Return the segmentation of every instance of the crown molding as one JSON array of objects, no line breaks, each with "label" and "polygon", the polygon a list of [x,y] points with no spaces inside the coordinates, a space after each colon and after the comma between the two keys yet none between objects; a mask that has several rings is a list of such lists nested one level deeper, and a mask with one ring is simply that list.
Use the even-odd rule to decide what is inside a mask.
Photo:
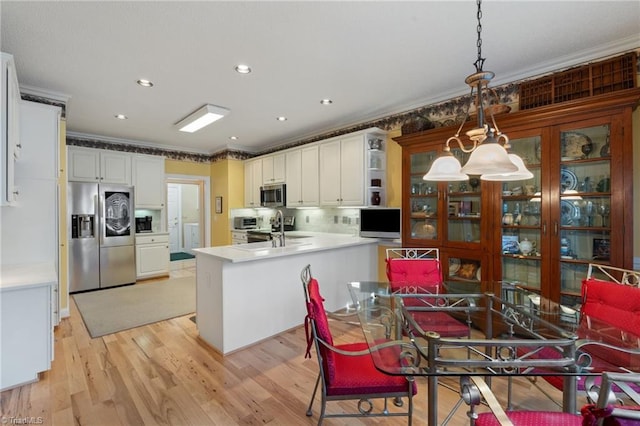
[{"label": "crown molding", "polygon": [[21,94],[24,94],[47,99],[55,101],[60,102],[66,105],[71,97],[71,96],[63,93],[51,91],[36,87],[27,85],[19,84]]}]

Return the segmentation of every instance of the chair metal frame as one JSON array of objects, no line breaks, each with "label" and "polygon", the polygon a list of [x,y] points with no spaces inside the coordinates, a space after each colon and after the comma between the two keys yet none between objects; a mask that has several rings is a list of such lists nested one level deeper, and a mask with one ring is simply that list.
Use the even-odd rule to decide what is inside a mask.
[{"label": "chair metal frame", "polygon": [[590,279],[593,278],[598,279],[596,274],[600,273],[607,277],[611,281],[623,285],[628,285],[634,287],[640,287],[640,271],[625,269],[606,265],[590,263],[588,267],[587,275],[586,279]]},{"label": "chair metal frame", "polygon": [[397,258],[406,259],[414,259],[418,260],[425,259],[433,259],[440,260],[438,248],[387,248],[386,251],[386,258],[389,259]]},{"label": "chair metal frame", "polygon": [[[413,405],[413,396],[416,392],[413,377],[406,377],[407,383],[407,390],[402,392],[368,393],[344,395],[328,395],[327,379],[322,352],[321,345],[327,350],[346,356],[371,356],[370,351],[376,348],[369,348],[364,342],[365,350],[348,351],[332,345],[319,337],[314,317],[309,319],[310,327],[318,361],[319,371],[307,410],[306,415],[310,417],[313,415],[312,409],[317,391],[321,383],[321,411],[317,426],[320,426],[325,418],[364,417],[391,417],[404,416],[408,417],[408,426],[412,425]],[[358,413],[326,414],[326,406],[328,401],[358,400]],[[301,278],[307,307],[310,303],[310,298],[308,286],[312,279],[311,268],[308,264],[301,272]],[[387,398],[394,398],[394,405],[401,407],[403,403],[402,398],[409,398],[406,411],[395,413],[388,412]],[[380,412],[373,412],[374,405],[371,400],[384,398],[384,409]],[[327,313],[332,319],[341,319],[342,315],[337,316]],[[380,347],[385,346],[381,343]]]},{"label": "chair metal frame", "polygon": [[[489,384],[482,377],[476,376],[461,376],[460,381],[460,396],[462,401],[469,405],[470,409],[467,413],[470,421],[470,426],[476,426],[478,423],[483,424],[489,423],[494,425],[496,421],[500,426],[518,426],[522,420],[525,424],[544,424],[542,423],[534,423],[534,419],[529,417],[535,417],[538,421],[542,418],[555,420],[555,424],[562,424],[566,426],[582,426],[582,416],[577,414],[551,411],[515,411],[505,410],[493,393]],[[478,413],[475,411],[475,407],[483,403],[490,408],[490,412]]]}]

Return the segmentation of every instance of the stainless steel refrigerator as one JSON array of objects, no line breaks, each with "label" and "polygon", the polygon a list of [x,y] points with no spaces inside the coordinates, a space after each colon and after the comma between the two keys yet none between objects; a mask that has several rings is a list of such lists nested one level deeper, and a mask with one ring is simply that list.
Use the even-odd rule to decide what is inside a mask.
[{"label": "stainless steel refrigerator", "polygon": [[132,225],[135,216],[134,203],[134,188],[126,186],[75,182],[69,182],[67,191],[68,209],[69,278],[69,292],[76,292],[97,289],[132,283],[136,282],[135,247],[135,229]]}]

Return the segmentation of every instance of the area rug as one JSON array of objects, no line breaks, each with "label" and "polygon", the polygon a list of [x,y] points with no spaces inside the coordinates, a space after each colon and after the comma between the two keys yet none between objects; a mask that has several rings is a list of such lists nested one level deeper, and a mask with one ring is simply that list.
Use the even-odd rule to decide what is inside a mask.
[{"label": "area rug", "polygon": [[74,294],[73,297],[91,337],[93,338],[176,317],[189,314],[195,312],[195,277],[183,277],[155,283],[140,283],[128,286],[85,293]]},{"label": "area rug", "polygon": [[170,253],[170,261],[176,261],[189,259],[193,259],[195,256],[191,254],[184,252],[178,252],[174,253]]}]

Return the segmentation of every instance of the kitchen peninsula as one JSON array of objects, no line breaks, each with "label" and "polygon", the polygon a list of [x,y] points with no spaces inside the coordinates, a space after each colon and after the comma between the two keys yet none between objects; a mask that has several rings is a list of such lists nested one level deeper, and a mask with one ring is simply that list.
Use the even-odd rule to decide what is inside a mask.
[{"label": "kitchen peninsula", "polygon": [[307,263],[311,265],[313,275],[317,278],[328,310],[336,310],[349,300],[347,281],[375,280],[377,272],[377,239],[338,234],[290,232],[287,236],[285,247],[272,248],[270,242],[195,249],[197,290],[196,297],[196,322],[201,338],[224,355],[298,326],[304,322],[305,312],[303,289],[300,279],[300,272]]}]

